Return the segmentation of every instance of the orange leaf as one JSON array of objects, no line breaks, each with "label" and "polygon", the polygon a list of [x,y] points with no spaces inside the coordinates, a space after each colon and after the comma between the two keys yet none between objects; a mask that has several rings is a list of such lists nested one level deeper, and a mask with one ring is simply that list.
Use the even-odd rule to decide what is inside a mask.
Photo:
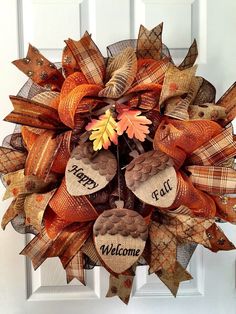
[{"label": "orange leaf", "polygon": [[120,120],[117,124],[117,135],[122,135],[125,131],[130,139],[135,138],[143,142],[145,139],[147,134],[149,134],[149,129],[147,125],[152,123],[151,121],[144,116],[140,116],[141,112],[142,111],[134,110],[123,109],[119,112],[121,113],[118,115],[118,120]]},{"label": "orange leaf", "polygon": [[115,130],[116,130],[117,124],[112,115],[111,111],[108,109],[105,113],[105,114],[100,116],[98,120],[94,119],[86,126],[86,130],[88,131],[92,131],[91,135],[90,135],[89,139],[94,141],[93,144],[93,148],[95,151],[99,150],[103,147],[104,149],[108,149],[112,142],[117,145],[117,134]]}]

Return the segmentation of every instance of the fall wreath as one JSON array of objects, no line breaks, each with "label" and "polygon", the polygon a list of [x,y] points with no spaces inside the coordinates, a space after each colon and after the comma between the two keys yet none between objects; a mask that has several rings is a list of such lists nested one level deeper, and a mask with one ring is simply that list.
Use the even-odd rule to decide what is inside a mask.
[{"label": "fall wreath", "polygon": [[[221,250],[230,250],[235,248],[216,224],[216,220],[236,223],[236,200],[229,195],[236,193],[236,173],[234,169],[234,157],[236,153],[236,145],[231,124],[236,112],[234,105],[236,89],[234,85],[215,103],[215,87],[204,78],[195,75],[196,71],[197,45],[195,40],[182,63],[178,67],[174,64],[168,49],[162,42],[162,23],[151,30],[141,26],[137,40],[125,40],[109,46],[107,59],[103,56],[87,31],[79,41],[68,39],[64,48],[61,66],[56,65],[47,60],[37,49],[30,45],[26,57],[12,62],[30,78],[16,96],[10,96],[14,109],[4,120],[18,125],[13,133],[6,138],[0,148],[0,170],[6,189],[4,199],[14,198],[2,219],[2,229],[10,222],[17,232],[36,235],[20,253],[31,258],[35,270],[49,257],[58,256],[65,270],[68,283],[75,277],[85,285],[84,270],[100,264],[110,272],[110,285],[107,297],[118,295],[123,302],[128,303],[137,265],[149,265],[149,273],[155,273],[176,296],[180,282],[193,278],[185,269],[198,243],[214,252]],[[182,254],[186,259],[179,259]]]}]

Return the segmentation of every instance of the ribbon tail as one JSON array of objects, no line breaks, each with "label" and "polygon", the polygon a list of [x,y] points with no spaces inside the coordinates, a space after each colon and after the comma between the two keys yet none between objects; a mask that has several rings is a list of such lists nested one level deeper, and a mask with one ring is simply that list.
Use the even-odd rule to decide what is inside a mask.
[{"label": "ribbon tail", "polygon": [[75,278],[79,280],[83,285],[86,285],[85,281],[84,264],[84,257],[82,252],[80,250],[72,259],[67,266],[65,270],[66,270],[67,283],[69,283]]},{"label": "ribbon tail", "polygon": [[206,234],[209,240],[210,244],[207,248],[214,252],[217,252],[221,250],[226,251],[232,250],[236,248],[235,247],[234,244],[230,241],[229,240],[221,229],[214,223],[206,230]]},{"label": "ribbon tail", "polygon": [[129,302],[131,292],[133,283],[134,276],[132,275],[125,275],[121,274],[116,277],[112,275],[110,275],[109,283],[109,287],[106,297],[112,297],[117,296],[127,305]]},{"label": "ribbon tail", "polygon": [[15,204],[16,206],[16,200],[17,199],[13,200],[8,208],[4,214],[1,222],[1,226],[4,231],[9,222],[15,218],[18,214],[18,209],[17,211]]},{"label": "ribbon tail", "polygon": [[180,283],[186,281],[193,279],[191,275],[177,262],[176,262],[174,271],[172,272],[170,272],[166,270],[160,270],[155,273],[159,278],[167,287],[170,291],[174,297],[176,297],[179,287]]},{"label": "ribbon tail", "polygon": [[53,242],[47,235],[46,230],[43,228],[41,233],[34,237],[28,244],[21,252],[20,254],[23,255],[27,256],[32,262],[32,264],[35,271],[45,260],[44,255]]},{"label": "ribbon tail", "polygon": [[83,223],[85,224],[81,224],[79,229],[77,231],[72,241],[67,245],[65,249],[61,254],[57,254],[56,256],[59,256],[61,262],[63,267],[66,268],[76,254],[78,253],[85,242],[89,237],[90,236],[92,231],[92,227],[93,223]]},{"label": "ribbon tail", "polygon": [[140,26],[138,38],[137,43],[137,57],[140,58],[146,58],[151,59],[160,60],[162,56],[162,37],[163,23],[161,23],[155,27],[151,30],[146,29],[143,25]]},{"label": "ribbon tail", "polygon": [[226,125],[232,121],[235,118],[236,114],[236,107],[235,103],[236,97],[236,82],[233,83],[233,84],[218,101],[216,104],[220,106],[221,106],[225,107],[226,111],[227,118],[225,120],[223,124]]},{"label": "ribbon tail", "polygon": [[49,87],[53,90],[60,90],[61,87],[64,80],[62,73],[57,69],[56,65],[52,63],[43,56],[36,48],[29,44],[27,55],[25,58],[16,60],[12,62],[16,67],[30,78],[37,84],[44,87]]},{"label": "ribbon tail", "polygon": [[183,70],[193,66],[196,60],[198,55],[198,52],[197,43],[195,39],[194,40],[188,51],[186,56],[182,62],[178,67],[181,70]]}]

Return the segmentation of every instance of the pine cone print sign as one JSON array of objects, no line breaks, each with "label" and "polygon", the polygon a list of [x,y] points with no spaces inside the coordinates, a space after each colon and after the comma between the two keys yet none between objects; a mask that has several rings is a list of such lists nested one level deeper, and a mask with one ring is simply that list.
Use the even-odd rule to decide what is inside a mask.
[{"label": "pine cone print sign", "polygon": [[177,185],[177,177],[175,168],[172,166],[173,162],[171,158],[164,154],[157,151],[149,151],[149,152],[142,154],[136,158],[127,166],[125,174],[126,184],[139,199],[148,204],[159,207],[168,207],[172,205],[176,197]]},{"label": "pine cone print sign", "polygon": [[143,252],[148,234],[148,230],[147,225],[142,216],[135,211],[121,208],[106,210],[99,216],[94,225],[94,238],[96,250],[107,267],[116,273],[121,273],[130,268],[139,258]]},{"label": "pine cone print sign", "polygon": [[100,151],[93,157],[94,152],[90,143],[85,143],[85,144],[77,146],[73,151],[69,160],[65,171],[66,183],[67,189],[70,194],[75,196],[84,195],[88,195],[97,192],[103,188],[112,180],[116,173],[117,169],[117,163],[116,159],[113,154],[109,151]]}]

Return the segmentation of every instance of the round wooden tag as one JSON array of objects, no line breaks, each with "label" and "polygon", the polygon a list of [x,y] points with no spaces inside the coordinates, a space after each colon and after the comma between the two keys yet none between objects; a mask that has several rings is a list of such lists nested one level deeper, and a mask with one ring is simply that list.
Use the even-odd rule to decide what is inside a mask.
[{"label": "round wooden tag", "polygon": [[113,178],[115,176],[117,169],[117,162],[115,156],[109,151],[101,151],[93,157],[94,152],[91,143],[86,143],[76,147],[72,152],[71,158],[68,161],[65,173],[66,185],[68,191],[72,196],[88,195],[98,191],[105,187]]},{"label": "round wooden tag", "polygon": [[96,250],[104,262],[108,267],[110,269],[116,273],[121,273],[128,269],[136,262],[143,252],[148,234],[148,229],[145,221],[142,216],[135,211],[122,208],[117,208],[115,209],[105,210],[97,219],[94,225],[94,239]]},{"label": "round wooden tag", "polygon": [[172,205],[176,197],[177,189],[177,176],[176,172],[174,168],[172,159],[165,154],[159,151],[149,151],[149,152],[142,154],[136,158],[127,166],[125,176],[126,184],[139,199],[148,204],[158,207],[166,208]]}]

